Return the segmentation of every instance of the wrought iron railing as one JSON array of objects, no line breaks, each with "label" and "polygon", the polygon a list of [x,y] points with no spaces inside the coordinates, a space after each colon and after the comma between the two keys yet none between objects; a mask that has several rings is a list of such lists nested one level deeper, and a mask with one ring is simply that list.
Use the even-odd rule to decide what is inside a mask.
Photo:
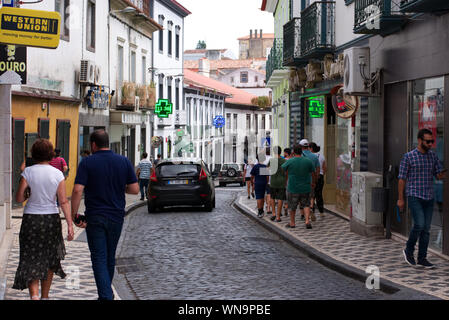
[{"label": "wrought iron railing", "polygon": [[283,65],[286,66],[294,64],[295,59],[300,58],[301,54],[301,48],[300,44],[301,32],[300,34],[301,26],[301,22],[300,18],[294,18],[283,26],[284,31],[283,46]]},{"label": "wrought iron railing", "polygon": [[355,13],[354,28],[355,30],[362,27],[367,23],[369,18],[373,17],[377,18],[386,17],[400,13],[400,5],[399,0],[355,0]]},{"label": "wrought iron railing", "polygon": [[125,0],[128,4],[134,7],[145,14],[147,17],[151,17],[150,14],[150,1],[148,0]]},{"label": "wrought iron railing", "polygon": [[275,70],[284,69],[283,66],[283,39],[281,38],[276,38],[273,42],[273,46],[268,57],[266,65],[266,81],[268,82],[272,74]]},{"label": "wrought iron railing", "polygon": [[316,51],[320,51],[324,49],[329,50],[335,49],[335,1],[317,1],[305,9],[301,14],[301,56],[306,57],[312,54]]},{"label": "wrought iron railing", "polygon": [[449,10],[449,1],[445,0],[400,0],[400,7],[402,11],[407,12],[426,12],[445,11]]}]

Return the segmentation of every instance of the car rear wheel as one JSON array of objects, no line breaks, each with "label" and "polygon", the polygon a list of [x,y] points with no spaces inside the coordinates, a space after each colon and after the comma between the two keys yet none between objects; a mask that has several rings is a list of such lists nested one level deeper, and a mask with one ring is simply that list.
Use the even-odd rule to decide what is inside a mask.
[{"label": "car rear wheel", "polygon": [[156,206],[150,201],[148,201],[147,205],[148,209],[148,213],[150,213],[151,214],[156,212]]},{"label": "car rear wheel", "polygon": [[214,206],[215,199],[210,201],[209,201],[205,204],[204,209],[205,211],[210,212],[213,210]]},{"label": "car rear wheel", "polygon": [[231,168],[227,170],[227,176],[230,177],[236,177],[237,173],[237,171],[233,168]]}]

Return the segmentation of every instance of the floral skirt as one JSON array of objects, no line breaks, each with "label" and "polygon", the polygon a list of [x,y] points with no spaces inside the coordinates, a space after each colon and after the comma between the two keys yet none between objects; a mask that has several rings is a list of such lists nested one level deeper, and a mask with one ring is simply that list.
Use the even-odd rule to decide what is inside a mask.
[{"label": "floral skirt", "polygon": [[37,215],[24,214],[22,221],[19,238],[20,244],[20,259],[18,268],[16,272],[13,289],[23,290],[28,288],[30,281],[37,280],[46,280],[49,269],[63,279],[67,276],[62,269],[60,261],[64,259],[66,253],[62,231],[61,220],[59,214]]}]

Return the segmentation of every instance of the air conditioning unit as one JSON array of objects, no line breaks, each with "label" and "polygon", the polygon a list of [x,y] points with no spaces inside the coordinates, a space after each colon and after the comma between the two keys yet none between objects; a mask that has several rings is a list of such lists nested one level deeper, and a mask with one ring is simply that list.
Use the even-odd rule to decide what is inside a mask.
[{"label": "air conditioning unit", "polygon": [[134,111],[136,112],[140,110],[140,97],[136,96],[135,98]]},{"label": "air conditioning unit", "polygon": [[354,47],[344,51],[344,93],[354,95],[362,95],[369,94],[369,88],[366,86],[365,81],[366,78],[370,78],[370,49],[366,47]]},{"label": "air conditioning unit", "polygon": [[88,60],[81,60],[80,74],[79,78],[79,82],[83,84],[95,84],[95,65],[92,61]]}]

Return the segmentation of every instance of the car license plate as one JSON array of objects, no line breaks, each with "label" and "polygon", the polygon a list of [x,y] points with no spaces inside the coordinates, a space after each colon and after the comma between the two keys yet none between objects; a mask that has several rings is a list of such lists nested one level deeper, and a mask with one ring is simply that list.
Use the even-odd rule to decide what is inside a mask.
[{"label": "car license plate", "polygon": [[171,182],[170,180],[168,184],[171,184],[176,185],[174,184],[178,185],[187,184],[190,182],[187,180],[172,180]]}]

